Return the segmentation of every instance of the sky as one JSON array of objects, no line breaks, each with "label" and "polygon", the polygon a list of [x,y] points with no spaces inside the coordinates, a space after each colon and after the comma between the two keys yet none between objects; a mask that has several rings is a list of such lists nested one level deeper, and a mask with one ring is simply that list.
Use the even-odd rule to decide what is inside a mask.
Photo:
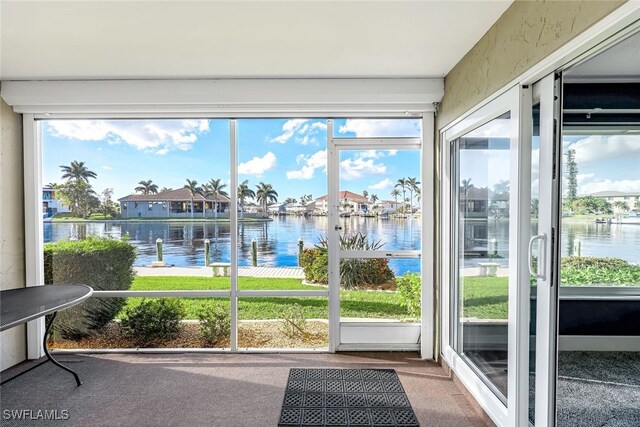
[{"label": "sky", "polygon": [[[43,183],[62,183],[60,165],[67,165],[73,161],[82,161],[99,176],[91,182],[97,192],[112,187],[116,199],[133,193],[138,181],[151,179],[159,187],[180,188],[191,178],[202,184],[214,178],[229,183],[229,122],[225,120],[49,120],[42,123],[43,147]],[[315,198],[327,194],[326,167],[326,120],[306,119],[242,119],[237,122],[239,183],[247,179],[252,189],[260,182],[271,183],[282,201],[289,197],[299,200],[301,195],[310,194]],[[564,135],[563,150],[575,149],[578,168],[578,193],[582,195],[600,191],[640,192],[640,134],[629,133],[620,135]],[[420,156],[413,150],[360,150],[340,152],[340,189],[360,194],[365,190],[383,200],[392,200],[390,193],[398,178],[420,176]],[[461,157],[461,179],[471,178],[475,186],[492,188],[497,182],[509,179],[508,152],[497,145],[490,150],[468,150]],[[334,132],[336,137],[397,136],[420,136],[420,121],[413,119],[379,120],[335,119]],[[503,136],[508,134],[507,120],[495,120],[473,132],[473,136]],[[534,175],[538,170],[537,148],[532,154]]]},{"label": "sky", "polygon": [[[48,120],[42,122],[43,152],[43,184],[62,183],[60,166],[69,164],[73,161],[83,161],[87,167],[99,176],[90,182],[98,193],[107,188],[113,188],[115,200],[133,193],[139,181],[151,179],[160,188],[181,188],[188,179],[196,180],[200,185],[212,179],[221,179],[228,184],[230,177],[229,121],[225,120]],[[306,119],[242,119],[237,122],[238,156],[238,182],[248,180],[252,189],[260,182],[270,183],[278,193],[280,202],[289,197],[299,200],[302,195],[311,194],[315,199],[327,193],[326,163],[327,159],[327,133],[326,120]],[[382,200],[394,200],[390,194],[398,178],[420,177],[420,154],[415,150],[357,150],[340,152],[340,189],[352,191],[359,194],[366,190],[369,194],[376,194]],[[420,121],[413,119],[382,120],[336,119],[334,123],[335,137],[396,136],[420,136]]]}]

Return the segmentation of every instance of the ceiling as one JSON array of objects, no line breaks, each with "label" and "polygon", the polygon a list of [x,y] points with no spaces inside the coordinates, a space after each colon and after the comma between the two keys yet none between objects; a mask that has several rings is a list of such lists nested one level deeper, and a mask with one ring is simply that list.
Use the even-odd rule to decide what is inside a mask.
[{"label": "ceiling", "polygon": [[512,0],[430,1],[284,1],[279,0],[243,1],[55,1],[2,0],[0,78],[6,80],[51,79],[212,78],[224,78],[443,77],[462,58],[510,5]]},{"label": "ceiling", "polygon": [[570,81],[593,81],[617,79],[623,79],[633,81],[640,81],[640,31],[617,43],[602,52],[583,62],[566,72],[565,76],[565,80]]}]

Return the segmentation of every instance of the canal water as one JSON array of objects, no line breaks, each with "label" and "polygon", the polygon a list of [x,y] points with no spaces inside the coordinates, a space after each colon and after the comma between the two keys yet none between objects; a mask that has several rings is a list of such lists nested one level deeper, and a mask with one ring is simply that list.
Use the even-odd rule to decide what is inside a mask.
[{"label": "canal water", "polygon": [[[204,240],[209,239],[211,243],[211,262],[230,262],[230,223],[218,223],[194,220],[185,222],[165,221],[141,221],[69,222],[44,222],[44,242],[85,238],[90,235],[107,236],[118,238],[128,235],[129,241],[139,249],[136,265],[149,265],[156,257],[155,241],[158,237],[164,241],[163,249],[165,262],[178,266],[204,266]],[[238,229],[239,265],[251,265],[251,241],[256,239],[258,249],[258,265],[263,266],[297,266],[298,239],[302,239],[305,247],[311,248],[328,234],[328,217],[304,217],[282,216],[266,222],[241,222]],[[562,237],[563,256],[571,252],[576,240],[580,240],[581,254],[600,257],[619,257],[634,263],[640,263],[640,225],[628,225],[579,223],[575,224],[563,224]],[[369,241],[382,241],[384,250],[420,250],[421,218],[389,219],[351,217],[340,219],[343,231],[367,233]],[[496,261],[503,265],[508,264],[508,221],[491,221],[485,224],[487,239],[497,238],[498,253],[504,255]],[[408,271],[420,272],[420,261],[416,259],[403,260],[390,260],[390,267],[398,275]],[[475,266],[485,258],[479,257],[465,259],[466,266]]]}]

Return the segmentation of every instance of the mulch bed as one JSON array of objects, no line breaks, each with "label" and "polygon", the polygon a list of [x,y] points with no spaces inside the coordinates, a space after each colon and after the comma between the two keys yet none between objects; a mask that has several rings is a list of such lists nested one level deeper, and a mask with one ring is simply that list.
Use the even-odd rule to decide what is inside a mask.
[{"label": "mulch bed", "polygon": [[[320,321],[307,321],[304,331],[308,334],[303,338],[300,333],[292,337],[287,336],[280,330],[282,322],[276,320],[272,321],[240,321],[238,331],[238,348],[321,348],[328,347],[328,323]],[[60,338],[49,342],[49,349],[102,349],[135,348],[139,347],[132,338],[123,333],[118,322],[111,322],[107,327],[91,336],[78,340],[68,340]],[[173,338],[145,346],[145,348],[230,348],[229,338],[213,344],[205,341],[200,337],[198,322],[184,322],[179,334]]]}]

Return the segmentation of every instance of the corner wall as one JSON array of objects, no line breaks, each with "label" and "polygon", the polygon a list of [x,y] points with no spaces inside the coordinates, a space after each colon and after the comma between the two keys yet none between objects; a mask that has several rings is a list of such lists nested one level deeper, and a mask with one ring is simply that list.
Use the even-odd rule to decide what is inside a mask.
[{"label": "corner wall", "polygon": [[[0,204],[0,290],[17,288],[25,286],[24,213],[23,180],[23,153],[22,116],[14,113],[12,109],[5,101],[0,99],[0,123],[1,127],[0,152],[0,193],[2,197]],[[26,360],[26,332],[25,325],[21,325],[0,333],[0,371]]]},{"label": "corner wall", "polygon": [[516,0],[480,40],[445,77],[444,96],[439,108],[436,128],[441,129],[501,88],[626,2],[626,0],[574,0],[570,1]]}]

